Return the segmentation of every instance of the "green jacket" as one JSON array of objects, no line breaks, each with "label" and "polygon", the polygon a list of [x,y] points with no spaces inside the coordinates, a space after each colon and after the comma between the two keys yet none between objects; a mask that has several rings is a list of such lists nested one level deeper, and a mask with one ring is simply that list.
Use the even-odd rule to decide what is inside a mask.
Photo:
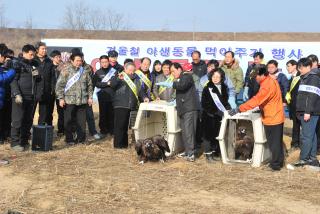
[{"label": "green jacket", "polygon": [[92,99],[93,97],[93,89],[91,77],[92,70],[90,66],[86,64],[85,66],[84,64],[84,70],[79,80],[73,84],[69,90],[65,92],[64,90],[69,79],[71,79],[79,70],[70,64],[66,64],[62,69],[56,84],[56,91],[57,99],[64,99],[67,105],[68,104],[81,105],[86,104],[88,103],[88,99]]},{"label": "green jacket", "polygon": [[223,71],[224,71],[226,76],[228,76],[231,80],[235,88],[237,95],[243,87],[244,80],[243,71],[239,65],[239,63],[236,59],[235,61],[230,68],[223,60],[221,67]]}]

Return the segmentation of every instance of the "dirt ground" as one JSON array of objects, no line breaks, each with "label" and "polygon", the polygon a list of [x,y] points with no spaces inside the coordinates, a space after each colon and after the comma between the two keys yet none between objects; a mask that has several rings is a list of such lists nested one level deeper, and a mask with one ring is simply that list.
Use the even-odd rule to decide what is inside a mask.
[{"label": "dirt ground", "polygon": [[[211,165],[207,164],[203,156],[194,163],[187,162],[181,159],[173,158],[164,163],[147,163],[139,166],[134,148],[123,150],[113,150],[111,138],[99,142],[66,148],[62,140],[55,142],[54,150],[47,153],[33,152],[14,153],[10,149],[8,144],[0,147],[0,158],[10,158],[11,164],[4,166],[0,166],[0,213],[6,213],[10,210],[25,213],[320,213],[320,173],[301,169],[291,171],[284,169],[279,172],[273,172],[267,171],[265,166],[260,168],[252,168],[248,165],[224,165],[218,161]],[[292,162],[298,159],[299,151],[295,151],[287,157],[287,162]],[[287,135],[284,138],[287,143],[292,139]],[[290,122],[286,122],[286,127],[290,127]],[[284,131],[288,133],[288,128]]]}]

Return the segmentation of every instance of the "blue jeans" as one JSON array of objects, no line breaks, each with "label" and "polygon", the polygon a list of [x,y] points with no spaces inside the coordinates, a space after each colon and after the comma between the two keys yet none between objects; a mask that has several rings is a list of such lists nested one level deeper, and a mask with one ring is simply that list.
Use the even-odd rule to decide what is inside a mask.
[{"label": "blue jeans", "polygon": [[300,160],[316,160],[317,150],[317,141],[316,128],[319,117],[320,116],[317,116],[311,115],[310,120],[306,122],[305,120],[304,122],[304,114],[300,116],[302,130],[301,133],[301,145]]}]

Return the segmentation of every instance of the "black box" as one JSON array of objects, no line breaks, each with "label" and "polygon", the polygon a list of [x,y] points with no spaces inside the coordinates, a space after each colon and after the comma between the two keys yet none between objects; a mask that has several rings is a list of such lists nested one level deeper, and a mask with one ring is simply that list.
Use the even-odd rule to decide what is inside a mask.
[{"label": "black box", "polygon": [[32,139],[32,150],[43,151],[47,151],[52,150],[53,137],[53,133],[54,127],[49,125],[35,125],[33,126]]}]

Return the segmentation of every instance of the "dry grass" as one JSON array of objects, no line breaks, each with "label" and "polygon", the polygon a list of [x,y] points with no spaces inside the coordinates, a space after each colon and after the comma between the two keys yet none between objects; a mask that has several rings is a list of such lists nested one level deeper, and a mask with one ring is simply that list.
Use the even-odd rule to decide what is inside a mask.
[{"label": "dry grass", "polygon": [[[10,150],[8,145],[0,146],[0,157],[14,158],[9,166],[0,166],[0,210],[4,212],[9,209],[27,213],[319,213],[320,207],[320,174],[301,169],[293,171],[283,170],[279,172],[267,172],[264,167],[256,169],[245,165],[224,165],[217,161],[214,165],[208,165],[203,157],[193,163],[186,162],[180,159],[171,159],[165,163],[148,163],[144,165],[139,165],[133,148],[122,150],[113,150],[111,138],[97,143],[86,145],[82,145],[66,148],[62,140],[55,142],[55,150],[48,153],[37,153],[29,152],[16,154]],[[299,152],[295,152],[288,157],[289,162],[296,160]],[[286,143],[291,139],[285,136]]]}]

